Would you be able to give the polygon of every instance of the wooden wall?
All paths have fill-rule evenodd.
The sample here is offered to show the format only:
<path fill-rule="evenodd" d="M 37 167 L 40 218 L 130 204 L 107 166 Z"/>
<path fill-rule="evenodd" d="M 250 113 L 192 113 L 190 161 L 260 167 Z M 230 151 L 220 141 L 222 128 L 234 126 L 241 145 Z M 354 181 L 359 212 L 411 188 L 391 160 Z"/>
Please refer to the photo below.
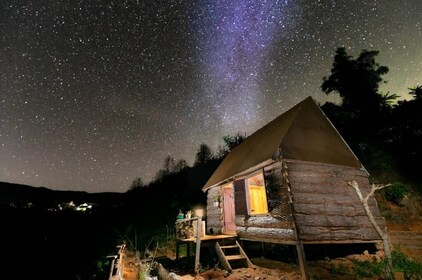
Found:
<path fill-rule="evenodd" d="M 361 170 L 344 166 L 317 163 L 298 161 L 292 161 L 286 160 L 288 178 L 289 178 L 293 202 L 294 216 L 297 228 L 299 239 L 305 242 L 326 242 L 347 241 L 354 242 L 379 240 L 380 238 L 371 224 L 364 211 L 362 204 L 353 187 L 349 186 L 347 182 L 353 180 L 357 181 L 364 196 L 369 192 L 370 188 L 367 172 Z M 374 198 L 371 198 L 369 205 L 381 228 L 385 228 L 385 220 L 381 215 L 376 202 Z"/>
<path fill-rule="evenodd" d="M 214 197 L 217 195 L 222 195 L 220 186 L 215 186 L 217 187 L 210 188 L 207 192 L 207 206 L 206 210 L 207 212 L 206 225 L 207 229 L 207 233 L 210 234 L 211 227 L 214 233 L 215 234 L 220 234 L 222 233 L 223 223 L 223 214 L 222 210 L 223 209 L 218 206 L 214 206 Z"/>
<path fill-rule="evenodd" d="M 279 243 L 290 243 L 295 240 L 291 209 L 289 202 L 287 187 L 283 183 L 281 164 L 282 163 L 278 162 L 264 168 L 264 176 L 267 193 L 268 207 L 269 213 L 266 215 L 251 216 L 245 215 L 239 215 L 236 212 L 236 233 L 243 239 Z"/>

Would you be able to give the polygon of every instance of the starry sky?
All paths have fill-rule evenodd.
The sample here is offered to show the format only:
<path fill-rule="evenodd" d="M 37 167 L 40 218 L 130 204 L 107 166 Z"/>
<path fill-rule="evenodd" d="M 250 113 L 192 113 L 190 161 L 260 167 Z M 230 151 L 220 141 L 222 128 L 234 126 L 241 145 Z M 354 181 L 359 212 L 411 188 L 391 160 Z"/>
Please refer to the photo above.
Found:
<path fill-rule="evenodd" d="M 407 88 L 422 84 L 422 0 L 260 0 L 171 0 L 167 1 L 135 0 L 96 1 L 92 0 L 32 1 L 2 0 L 0 4 L 0 181 L 28 184 L 62 190 L 82 190 L 90 192 L 126 191 L 133 179 L 141 176 L 146 183 L 152 179 L 168 155 L 192 164 L 196 150 L 203 141 L 217 151 L 224 135 L 240 133 L 250 134 L 308 96 L 313 96 L 318 102 L 339 101 L 335 95 L 326 96 L 320 88 L 324 75 L 328 77 L 336 48 L 344 45 L 350 55 L 357 56 L 362 49 L 380 50 L 379 63 L 390 67 L 390 72 L 383 77 L 389 82 L 381 87 L 381 91 L 397 94 L 408 99 Z"/>

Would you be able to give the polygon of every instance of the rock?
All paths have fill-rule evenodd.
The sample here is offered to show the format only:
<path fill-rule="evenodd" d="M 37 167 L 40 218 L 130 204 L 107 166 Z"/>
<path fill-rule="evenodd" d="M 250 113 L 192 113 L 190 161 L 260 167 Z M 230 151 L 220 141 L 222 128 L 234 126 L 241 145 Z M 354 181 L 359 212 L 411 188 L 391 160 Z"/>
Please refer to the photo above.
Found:
<path fill-rule="evenodd" d="M 258 276 L 259 277 L 255 277 L 254 280 L 258 280 L 262 279 Z"/>
<path fill-rule="evenodd" d="M 370 255 L 369 254 L 368 250 L 366 250 L 362 253 L 366 256 Z"/>
<path fill-rule="evenodd" d="M 246 274 L 245 277 L 247 278 L 251 278 L 251 275 L 250 274 Z"/>
<path fill-rule="evenodd" d="M 223 270 L 223 275 L 224 277 L 228 277 L 229 276 L 229 272 L 227 270 Z"/>

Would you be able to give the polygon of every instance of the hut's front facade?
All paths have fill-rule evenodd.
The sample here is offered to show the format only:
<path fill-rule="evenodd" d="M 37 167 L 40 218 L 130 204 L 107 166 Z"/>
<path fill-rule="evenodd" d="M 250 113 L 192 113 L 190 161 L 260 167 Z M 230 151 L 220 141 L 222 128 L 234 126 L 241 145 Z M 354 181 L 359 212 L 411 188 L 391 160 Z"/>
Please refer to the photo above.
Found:
<path fill-rule="evenodd" d="M 358 182 L 364 195 L 370 188 L 367 172 L 337 131 L 312 98 L 309 97 L 257 131 L 229 153 L 203 188 L 208 197 L 207 210 L 207 232 L 230 234 L 236 233 L 240 239 L 265 242 L 298 245 L 296 244 L 380 242 L 380 238 L 371 224 L 355 191 L 348 183 L 354 180 Z M 385 222 L 381 215 L 375 200 L 371 199 L 370 207 L 380 226 L 385 228 Z M 220 203 L 214 203 L 218 199 Z"/>

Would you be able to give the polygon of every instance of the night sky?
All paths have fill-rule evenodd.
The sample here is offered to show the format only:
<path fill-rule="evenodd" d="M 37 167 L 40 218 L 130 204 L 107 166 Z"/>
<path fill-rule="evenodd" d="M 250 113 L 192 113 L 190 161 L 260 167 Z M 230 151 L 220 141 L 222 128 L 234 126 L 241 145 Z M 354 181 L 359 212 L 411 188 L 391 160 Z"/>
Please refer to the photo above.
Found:
<path fill-rule="evenodd" d="M 328 76 L 337 47 L 344 46 L 355 58 L 362 49 L 380 50 L 379 63 L 391 69 L 384 77 L 388 81 L 380 91 L 394 93 L 408 99 L 407 88 L 422 84 L 422 0 L 305 0 L 265 1 L 239 0 L 108 1 L 68 0 L 22 1 L 2 0 L 0 4 L 0 181 L 13 182 L 64 190 L 84 190 L 89 192 L 126 191 L 133 179 L 141 176 L 146 183 L 152 179 L 167 155 L 192 163 L 197 149 L 203 141 L 216 150 L 222 143 L 222 136 L 239 132 L 250 134 L 309 95 L 319 102 L 340 100 L 334 95 L 326 96 L 320 89 L 323 76 Z"/>

